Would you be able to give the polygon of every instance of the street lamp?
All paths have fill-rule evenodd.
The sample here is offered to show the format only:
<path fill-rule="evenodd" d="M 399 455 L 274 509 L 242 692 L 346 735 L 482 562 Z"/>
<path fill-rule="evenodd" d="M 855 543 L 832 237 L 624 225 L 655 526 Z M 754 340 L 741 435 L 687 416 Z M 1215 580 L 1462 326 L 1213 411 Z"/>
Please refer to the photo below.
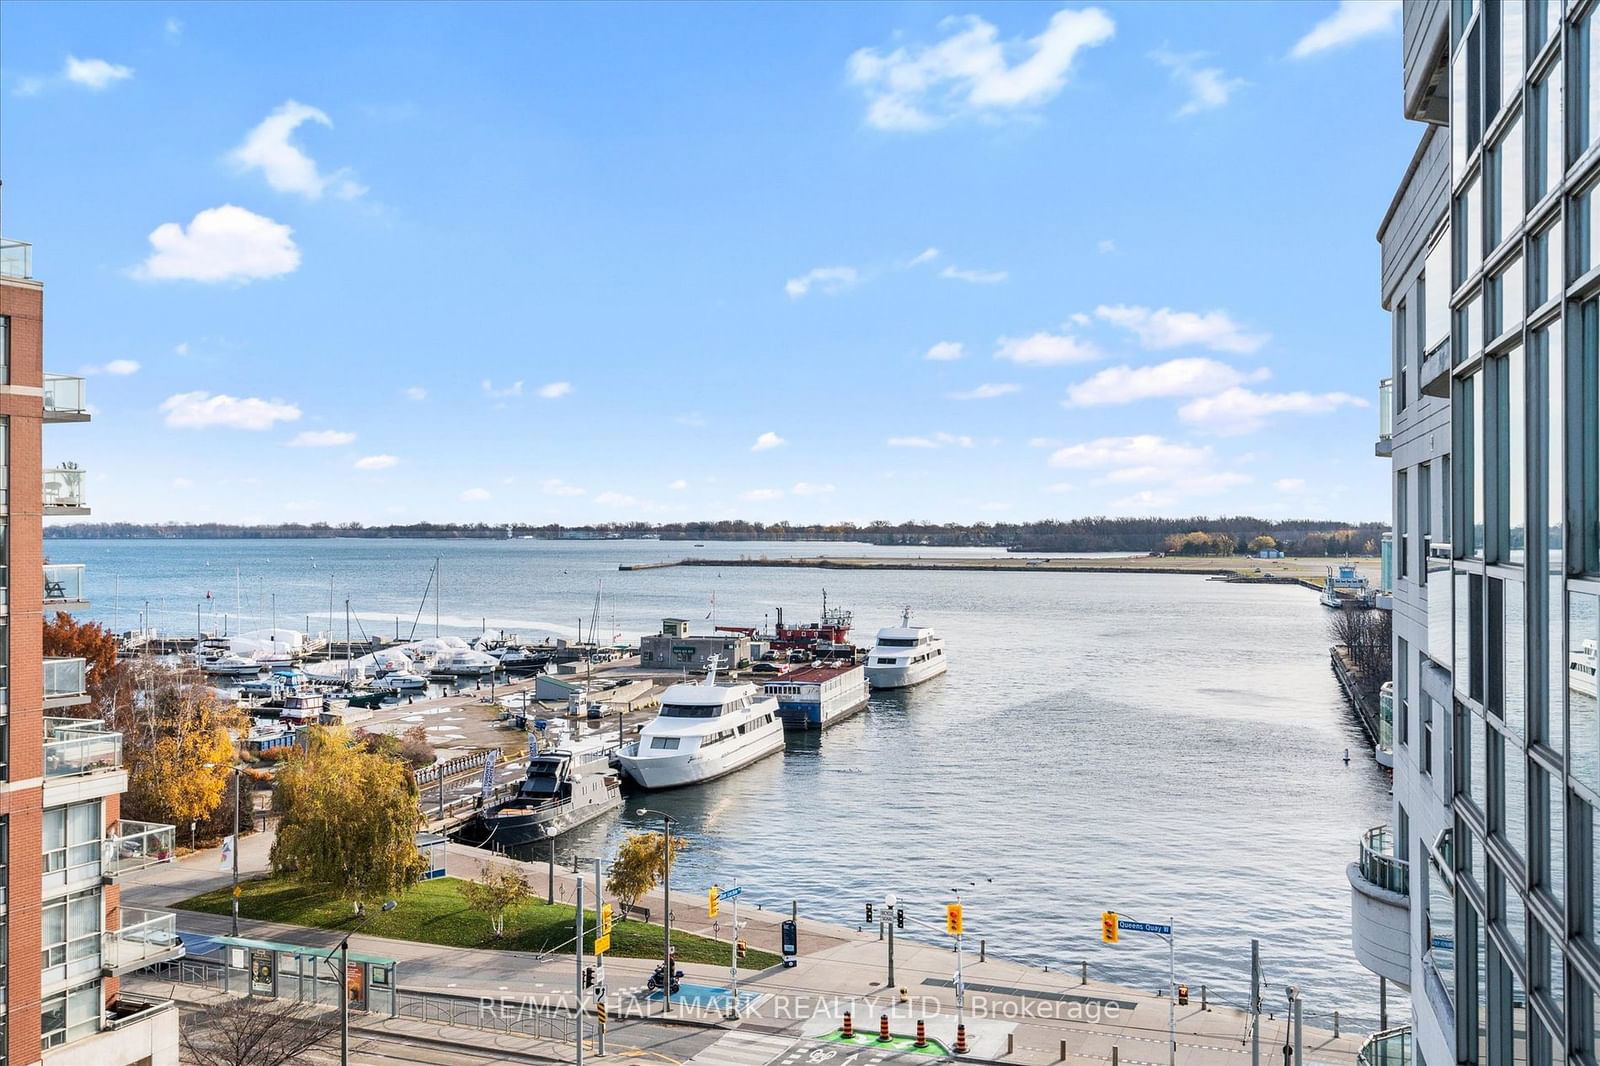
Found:
<path fill-rule="evenodd" d="M 554 826 L 546 826 L 544 831 L 549 843 L 548 885 L 547 892 L 547 904 L 554 904 L 554 870 L 556 850 L 556 839 L 559 834 Z"/>
<path fill-rule="evenodd" d="M 337 978 L 340 998 L 340 1066 L 349 1066 L 348 1043 L 348 1024 L 349 1002 L 348 973 L 348 947 L 350 938 L 370 920 L 371 915 L 363 914 L 359 921 L 346 933 L 338 945 L 324 957 L 324 961 L 331 963 L 331 958 L 335 949 L 339 954 L 340 960 Z M 381 906 L 380 913 L 386 913 L 394 910 L 397 905 L 396 901 L 390 899 Z"/>
<path fill-rule="evenodd" d="M 892 989 L 895 985 L 894 962 L 894 935 L 896 910 L 898 903 L 898 898 L 895 893 L 891 892 L 884 897 L 885 911 L 884 923 L 887 929 L 887 985 Z"/>
<path fill-rule="evenodd" d="M 670 897 L 671 839 L 671 826 L 678 821 L 665 812 L 644 808 L 637 808 L 638 817 L 659 816 L 663 822 L 664 849 L 663 854 L 664 911 L 663 918 L 664 937 L 663 958 L 663 978 L 664 1014 L 671 1012 L 671 993 L 674 976 L 670 936 Z"/>

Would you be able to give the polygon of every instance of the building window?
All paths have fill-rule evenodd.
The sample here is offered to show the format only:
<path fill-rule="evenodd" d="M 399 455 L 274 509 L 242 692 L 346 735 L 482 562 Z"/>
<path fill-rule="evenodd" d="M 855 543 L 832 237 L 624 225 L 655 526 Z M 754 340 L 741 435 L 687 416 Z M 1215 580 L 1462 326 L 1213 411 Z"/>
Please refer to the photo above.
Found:
<path fill-rule="evenodd" d="M 100 941 L 103 907 L 101 889 L 97 888 L 76 893 L 46 904 L 41 910 L 42 981 L 44 985 L 58 984 L 95 973 L 100 969 L 101 951 Z"/>
<path fill-rule="evenodd" d="M 98 1032 L 100 1028 L 102 999 L 100 981 L 96 980 L 45 998 L 41 1004 L 41 1047 L 47 1050 Z"/>
<path fill-rule="evenodd" d="M 1398 743 L 1403 746 L 1409 744 L 1410 664 L 1410 650 L 1408 642 L 1403 638 L 1397 638 L 1396 643 L 1395 671 L 1396 723 Z"/>
<path fill-rule="evenodd" d="M 1528 254 L 1526 307 L 1536 309 L 1544 305 L 1553 294 L 1551 283 L 1552 269 L 1560 263 L 1560 229 L 1553 223 L 1534 236 L 1531 241 Z"/>
<path fill-rule="evenodd" d="M 1458 380 L 1454 404 L 1454 420 L 1456 432 L 1456 473 L 1459 483 L 1458 503 L 1460 530 L 1460 556 L 1482 558 L 1484 553 L 1483 455 L 1482 382 L 1477 374 Z"/>
<path fill-rule="evenodd" d="M 1600 398 L 1600 302 L 1591 297 L 1572 313 L 1574 334 L 1568 341 L 1575 349 L 1576 365 L 1570 368 L 1569 376 L 1580 403 L 1580 410 L 1574 412 L 1575 430 L 1572 446 L 1553 432 L 1550 440 L 1552 476 L 1558 467 L 1557 455 L 1565 458 L 1577 476 L 1577 483 L 1568 485 L 1569 493 L 1576 498 L 1580 521 L 1578 535 L 1583 571 L 1592 573 L 1600 570 L 1600 406 L 1596 406 Z M 1559 391 L 1557 378 L 1552 375 L 1550 391 L 1552 406 Z"/>
<path fill-rule="evenodd" d="M 1404 411 L 1406 405 L 1409 356 L 1409 348 L 1411 332 L 1408 326 L 1408 310 L 1406 302 L 1402 300 L 1398 305 L 1395 314 L 1395 362 L 1396 366 L 1394 402 L 1396 414 Z"/>
<path fill-rule="evenodd" d="M 1483 172 L 1483 212 L 1484 251 L 1488 252 L 1498 247 L 1502 234 L 1502 186 L 1503 142 L 1495 145 L 1485 153 Z"/>
<path fill-rule="evenodd" d="M 10 334 L 10 318 L 6 316 L 0 316 L 0 384 L 9 381 L 8 371 L 10 363 L 10 348 L 9 344 Z"/>
<path fill-rule="evenodd" d="M 1484 670 L 1483 579 L 1480 574 L 1456 573 L 1453 605 L 1455 626 L 1454 680 L 1457 690 L 1473 700 L 1482 703 L 1484 699 Z"/>
<path fill-rule="evenodd" d="M 1530 60 L 1538 54 L 1550 36 L 1551 30 L 1550 13 L 1552 6 L 1559 8 L 1559 3 L 1552 5 L 1549 0 L 1526 0 L 1527 32 L 1527 54 Z"/>
<path fill-rule="evenodd" d="M 1498 471 L 1495 507 L 1498 534 L 1495 555 L 1501 561 L 1520 565 L 1525 561 L 1527 501 L 1527 463 L 1526 440 L 1528 419 L 1525 391 L 1525 361 L 1522 349 L 1518 347 L 1491 362 L 1495 391 L 1493 432 Z"/>
<path fill-rule="evenodd" d="M 1540 892 L 1559 910 L 1563 904 L 1561 882 L 1559 876 L 1564 850 L 1564 842 L 1561 838 L 1562 808 L 1559 779 L 1535 763 L 1529 770 L 1532 801 L 1530 812 L 1528 863 L 1533 891 Z"/>
<path fill-rule="evenodd" d="M 1569 277 L 1576 279 L 1586 273 L 1595 263 L 1593 252 L 1592 204 L 1594 191 L 1593 186 L 1571 197 L 1568 214 Z"/>
<path fill-rule="evenodd" d="M 43 876 L 42 886 L 45 892 L 100 877 L 103 843 L 103 819 L 100 799 L 87 802 L 45 810 L 42 824 Z"/>
<path fill-rule="evenodd" d="M 1571 102 L 1567 109 L 1568 125 L 1568 151 L 1566 163 L 1569 167 L 1588 147 L 1595 132 L 1594 103 L 1589 97 L 1594 80 L 1594 72 L 1591 65 L 1595 58 L 1593 44 L 1594 13 L 1592 9 L 1573 30 L 1570 49 L 1566 62 L 1569 77 L 1567 100 Z"/>
<path fill-rule="evenodd" d="M 1408 532 L 1410 523 L 1408 517 L 1409 508 L 1408 473 L 1402 469 L 1395 474 L 1395 521 L 1398 575 L 1402 579 L 1409 577 L 1409 545 Z"/>
<path fill-rule="evenodd" d="M 1452 1004 L 1456 998 L 1455 965 L 1455 903 L 1452 877 L 1448 871 L 1448 856 L 1441 856 L 1430 849 L 1427 870 L 1427 891 L 1423 919 L 1424 937 L 1423 962 L 1431 964 Z"/>
<path fill-rule="evenodd" d="M 1600 597 L 1572 590 L 1567 597 L 1567 627 L 1569 646 L 1566 689 L 1570 729 L 1570 747 L 1569 770 L 1573 777 L 1592 791 L 1600 792 L 1600 726 L 1596 720 L 1594 657 L 1600 644 Z"/>
<path fill-rule="evenodd" d="M 1435 716 L 1434 711 L 1436 703 L 1430 696 L 1424 695 L 1420 703 L 1421 711 L 1420 728 L 1421 742 L 1419 756 L 1419 766 L 1422 772 L 1431 776 L 1433 769 L 1433 741 Z"/>

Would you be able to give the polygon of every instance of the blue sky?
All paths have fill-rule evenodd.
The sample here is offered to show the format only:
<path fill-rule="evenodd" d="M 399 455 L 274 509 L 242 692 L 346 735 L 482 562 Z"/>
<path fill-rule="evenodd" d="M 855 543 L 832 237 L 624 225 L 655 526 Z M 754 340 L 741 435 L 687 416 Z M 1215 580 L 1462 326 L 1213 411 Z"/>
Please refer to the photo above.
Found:
<path fill-rule="evenodd" d="M 96 517 L 107 520 L 576 522 L 614 519 L 1017 520 L 1097 514 L 1230 512 L 1367 519 L 1386 514 L 1386 466 L 1374 458 L 1377 381 L 1388 368 L 1388 320 L 1377 304 L 1377 225 L 1422 129 L 1400 118 L 1398 2 L 1259 4 L 426 5 L 11 4 L 0 15 L 0 158 L 6 236 L 34 242 L 34 273 L 47 284 L 47 367 L 91 374 L 92 425 L 49 430 L 45 457 L 87 466 Z"/>

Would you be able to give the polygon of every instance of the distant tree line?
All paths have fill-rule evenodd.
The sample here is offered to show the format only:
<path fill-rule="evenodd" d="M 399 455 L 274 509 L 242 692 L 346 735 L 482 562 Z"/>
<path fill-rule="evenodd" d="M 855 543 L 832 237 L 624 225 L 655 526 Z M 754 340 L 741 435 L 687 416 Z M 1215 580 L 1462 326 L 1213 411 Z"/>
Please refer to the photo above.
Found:
<path fill-rule="evenodd" d="M 1166 518 L 1104 516 L 1020 523 L 846 522 L 821 524 L 765 523 L 740 520 L 670 523 L 623 522 L 573 526 L 556 524 L 416 523 L 369 526 L 358 522 L 237 525 L 218 523 L 78 523 L 47 526 L 47 539 L 287 539 L 322 538 L 503 539 L 508 536 L 544 539 L 657 536 L 664 541 L 705 540 L 852 541 L 894 546 L 973 546 L 1025 551 L 1093 552 L 1097 551 L 1174 552 L 1185 554 L 1232 554 L 1245 545 L 1275 546 L 1287 554 L 1319 556 L 1376 555 L 1385 525 L 1373 522 L 1356 524 L 1318 519 L 1271 520 L 1245 516 Z"/>

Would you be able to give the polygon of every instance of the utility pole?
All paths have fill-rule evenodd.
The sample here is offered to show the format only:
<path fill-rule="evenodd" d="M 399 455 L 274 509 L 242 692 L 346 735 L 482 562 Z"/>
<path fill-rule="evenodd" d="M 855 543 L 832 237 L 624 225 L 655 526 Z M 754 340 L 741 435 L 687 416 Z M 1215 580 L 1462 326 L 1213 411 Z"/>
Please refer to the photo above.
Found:
<path fill-rule="evenodd" d="M 897 896 L 893 893 L 888 893 L 884 899 L 886 910 L 884 923 L 887 931 L 887 972 L 886 987 L 892 989 L 896 985 L 894 965 L 894 945 L 895 913 L 898 902 Z"/>
<path fill-rule="evenodd" d="M 603 883 L 601 877 L 601 859 L 598 855 L 594 857 L 595 899 L 595 936 L 597 945 L 604 930 L 602 914 L 604 905 Z M 597 949 L 595 953 L 596 978 L 595 983 L 597 1003 L 603 1003 L 606 995 L 606 984 L 603 954 Z M 596 1020 L 596 1055 L 602 1056 L 606 1055 L 605 1036 L 605 1025 Z M 579 945 L 581 955 L 581 941 Z"/>
<path fill-rule="evenodd" d="M 234 800 L 234 815 L 233 836 L 231 844 L 232 854 L 232 898 L 231 902 L 232 924 L 232 935 L 236 938 L 239 934 L 239 899 L 240 895 L 239 874 L 240 790 L 241 781 L 239 768 L 236 764 L 233 768 Z"/>
<path fill-rule="evenodd" d="M 1249 1011 L 1251 1018 L 1251 1066 L 1260 1066 L 1259 1022 L 1260 1018 L 1260 976 L 1259 939 L 1251 938 L 1251 997 L 1249 1005 Z"/>
<path fill-rule="evenodd" d="M 349 999 L 348 974 L 348 946 L 349 936 L 340 943 L 340 964 L 338 984 L 341 1002 L 340 1015 L 340 1066 L 347 1066 L 349 1061 L 348 1044 Z"/>
<path fill-rule="evenodd" d="M 1169 944 L 1169 986 L 1168 990 L 1169 1006 L 1169 1066 L 1175 1066 L 1176 1043 L 1175 1030 L 1176 983 L 1175 976 L 1175 918 L 1169 916 L 1169 930 L 1167 937 Z"/>
<path fill-rule="evenodd" d="M 1302 1021 L 1302 1002 L 1297 990 L 1293 1006 L 1294 1058 L 1296 1066 L 1303 1062 Z"/>
<path fill-rule="evenodd" d="M 583 1004 L 584 995 L 583 978 L 584 963 L 583 940 L 584 927 L 583 914 L 583 879 L 581 873 L 576 880 L 575 898 L 576 908 L 575 924 L 576 928 L 576 974 L 577 1008 L 575 1012 L 575 1066 L 583 1066 L 583 1019 L 584 1015 Z"/>

